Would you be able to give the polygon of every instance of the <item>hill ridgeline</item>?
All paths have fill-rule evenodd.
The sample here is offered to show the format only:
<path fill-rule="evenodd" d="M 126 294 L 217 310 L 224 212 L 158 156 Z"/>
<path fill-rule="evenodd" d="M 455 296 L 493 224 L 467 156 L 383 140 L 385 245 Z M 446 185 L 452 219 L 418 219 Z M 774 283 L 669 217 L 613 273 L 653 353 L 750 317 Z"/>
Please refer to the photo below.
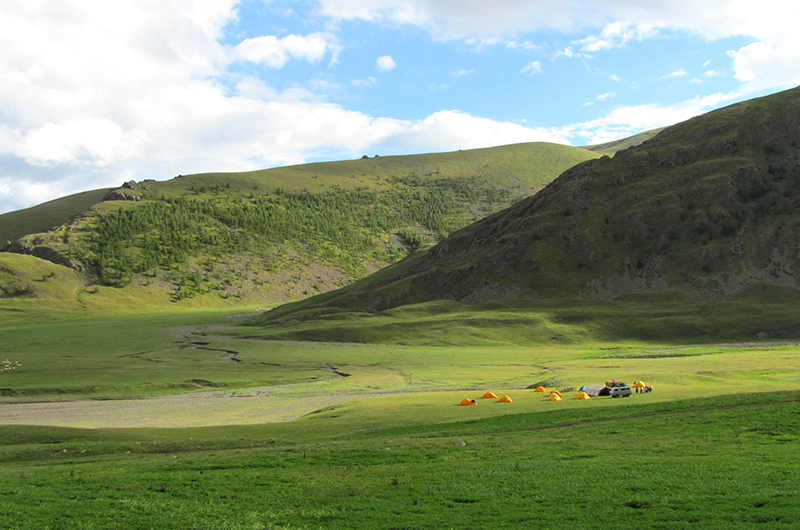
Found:
<path fill-rule="evenodd" d="M 402 156 L 366 157 L 357 160 L 311 164 L 243 173 L 215 173 L 181 176 L 165 181 L 128 182 L 120 188 L 87 193 L 0 216 L 0 233 L 17 240 L 4 246 L 4 250 L 27 254 L 73 269 L 85 289 L 113 287 L 126 290 L 126 300 L 140 299 L 143 304 L 178 302 L 191 305 L 220 305 L 279 302 L 302 298 L 346 285 L 437 241 L 472 222 L 511 205 L 544 187 L 566 168 L 599 155 L 582 148 L 547 143 L 530 143 L 446 153 Z M 4 260 L 6 272 L 15 278 L 13 287 L 0 292 L 4 296 L 24 297 L 49 296 L 42 291 L 48 284 L 24 286 L 25 273 L 13 269 L 18 260 Z"/>
<path fill-rule="evenodd" d="M 378 311 L 403 305 L 436 300 L 453 300 L 468 304 L 501 299 L 533 299 L 567 297 L 614 298 L 636 293 L 681 293 L 708 300 L 720 299 L 760 286 L 797 291 L 800 255 L 800 89 L 795 89 L 729 106 L 666 129 L 640 145 L 572 167 L 538 193 L 452 234 L 440 243 L 344 289 L 278 308 L 267 316 L 276 320 L 337 311 Z"/>

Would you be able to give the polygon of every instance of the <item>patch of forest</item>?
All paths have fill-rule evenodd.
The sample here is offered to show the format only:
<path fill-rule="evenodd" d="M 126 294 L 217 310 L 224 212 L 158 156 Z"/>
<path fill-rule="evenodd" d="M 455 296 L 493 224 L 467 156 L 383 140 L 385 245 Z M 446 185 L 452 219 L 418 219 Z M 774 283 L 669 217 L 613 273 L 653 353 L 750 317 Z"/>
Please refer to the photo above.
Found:
<path fill-rule="evenodd" d="M 275 194 L 219 193 L 211 197 L 184 197 L 142 202 L 131 208 L 122 208 L 93 218 L 83 228 L 84 234 L 71 245 L 68 254 L 94 273 L 100 284 L 119 287 L 129 284 L 134 274 L 149 274 L 158 269 L 172 271 L 176 277 L 186 280 L 185 264 L 197 259 L 210 263 L 237 253 L 255 253 L 267 268 L 281 269 L 281 257 L 288 248 L 300 252 L 314 262 L 331 266 L 354 278 L 363 276 L 367 263 L 393 263 L 415 250 L 436 242 L 480 217 L 498 210 L 520 199 L 514 192 L 489 186 L 478 178 L 422 179 L 412 176 L 392 178 L 392 187 L 385 190 L 362 188 L 351 190 L 335 187 L 323 192 L 286 192 L 279 188 Z M 203 273 L 195 271 L 193 283 L 207 279 Z"/>

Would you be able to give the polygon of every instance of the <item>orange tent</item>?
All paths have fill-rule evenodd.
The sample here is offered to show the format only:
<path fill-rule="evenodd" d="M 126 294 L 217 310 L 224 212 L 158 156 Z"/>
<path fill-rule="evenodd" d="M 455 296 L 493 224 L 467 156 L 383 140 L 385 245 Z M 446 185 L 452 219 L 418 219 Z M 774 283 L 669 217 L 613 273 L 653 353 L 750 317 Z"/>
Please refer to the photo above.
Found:
<path fill-rule="evenodd" d="M 556 395 L 559 397 L 563 397 L 561 393 L 557 390 L 552 390 L 550 394 L 551 395 L 555 394 Z"/>
<path fill-rule="evenodd" d="M 539 386 L 533 391 L 536 392 L 547 392 L 545 388 L 541 386 Z"/>
<path fill-rule="evenodd" d="M 561 397 L 554 393 L 551 393 L 548 399 L 550 401 L 561 401 L 562 399 Z"/>
<path fill-rule="evenodd" d="M 589 395 L 585 392 L 579 392 L 576 397 L 576 399 L 588 400 L 590 399 Z"/>
<path fill-rule="evenodd" d="M 465 398 L 458 404 L 462 406 L 476 405 L 477 403 L 473 400 Z"/>
<path fill-rule="evenodd" d="M 497 402 L 502 403 L 513 403 L 513 401 L 509 396 L 505 395 L 504 396 L 497 401 Z"/>
<path fill-rule="evenodd" d="M 636 381 L 633 386 L 635 388 L 645 388 L 646 386 L 644 382 L 640 381 Z"/>
<path fill-rule="evenodd" d="M 498 396 L 492 392 L 486 392 L 485 394 L 481 396 L 481 399 L 498 398 Z"/>

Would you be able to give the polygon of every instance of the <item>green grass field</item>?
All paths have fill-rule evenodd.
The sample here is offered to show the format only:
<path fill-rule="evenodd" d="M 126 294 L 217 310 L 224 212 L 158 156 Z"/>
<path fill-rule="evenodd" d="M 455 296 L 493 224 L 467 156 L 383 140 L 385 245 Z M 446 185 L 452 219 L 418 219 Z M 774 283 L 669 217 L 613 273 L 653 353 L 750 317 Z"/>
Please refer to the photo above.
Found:
<path fill-rule="evenodd" d="M 453 423 L 332 432 L 314 416 L 293 424 L 183 430 L 71 430 L 3 427 L 3 445 L 0 473 L 0 524 L 12 528 L 459 528 L 561 525 L 584 529 L 610 519 L 622 527 L 679 528 L 698 526 L 717 528 L 791 528 L 800 514 L 797 453 L 798 438 L 797 391 L 777 394 L 747 394 L 664 403 L 636 403 L 633 399 L 617 406 L 506 414 L 486 419 L 466 419 Z M 490 405 L 458 408 L 466 415 Z"/>
<path fill-rule="evenodd" d="M 701 339 L 716 335 L 685 335 L 674 322 L 691 322 L 702 330 L 730 324 L 738 304 L 747 304 L 751 328 L 766 329 L 780 309 L 756 297 L 720 305 L 674 300 L 623 305 L 584 303 L 449 308 L 424 305 L 376 317 L 367 342 L 275 340 L 276 328 L 251 324 L 257 308 L 176 310 L 146 312 L 42 310 L 41 305 L 3 300 L 0 327 L 4 357 L 21 365 L 0 375 L 0 528 L 510 528 L 551 525 L 589 528 L 604 520 L 628 528 L 791 528 L 800 515 L 800 466 L 796 457 L 800 442 L 800 345 L 784 337 L 726 344 Z M 612 380 L 642 380 L 655 391 L 620 399 L 602 397 L 580 402 L 569 390 L 559 403 L 531 390 L 537 385 L 561 389 Z M 448 317 L 461 326 L 449 334 L 430 329 L 415 340 L 420 321 Z M 537 333 L 515 341 L 521 330 L 537 321 L 560 333 L 561 340 Z M 513 404 L 477 399 L 488 390 L 513 398 Z M 634 339 L 643 328 L 653 331 L 652 340 Z M 464 398 L 476 398 L 479 406 L 456 406 Z M 332 337 L 343 320 L 329 319 Z M 404 333 L 385 325 L 390 318 Z"/>
<path fill-rule="evenodd" d="M 800 309 L 796 290 L 796 159 L 797 91 L 790 91 L 706 114 L 662 132 L 644 146 L 570 171 L 535 197 L 464 230 L 443 221 L 446 190 L 469 197 L 483 181 L 485 196 L 472 211 L 456 212 L 464 224 L 494 210 L 495 192 L 526 195 L 550 182 L 544 173 L 599 154 L 536 144 L 413 157 L 377 157 L 239 174 L 210 174 L 139 183 L 131 192 L 144 200 L 97 205 L 97 212 L 120 210 L 92 228 L 73 217 L 94 194 L 57 203 L 56 217 L 72 219 L 70 227 L 30 236 L 30 251 L 45 243 L 86 265 L 84 274 L 28 256 L 0 256 L 0 528 L 47 529 L 551 528 L 797 529 L 800 515 Z M 401 250 L 408 258 L 346 288 L 276 308 L 253 304 L 279 300 L 227 290 L 257 279 L 265 292 L 272 290 L 260 273 L 273 267 L 280 283 L 292 284 L 284 300 L 340 286 L 342 277 L 299 276 L 315 254 L 329 264 L 377 248 Z M 267 213 L 288 222 L 273 240 L 300 240 L 296 230 L 313 233 L 307 255 L 287 245 L 257 256 L 244 231 L 264 235 Z M 652 393 L 577 400 L 577 388 L 612 380 L 650 384 Z M 354 215 L 385 226 L 366 239 L 342 231 Z M 626 280 L 600 301 L 601 275 L 623 262 Z M 681 282 L 647 290 L 633 287 L 646 277 L 651 266 Z M 45 220 L 40 209 L 6 218 L 12 234 Z M 413 196 L 424 198 L 419 217 L 392 220 L 391 212 L 408 213 Z M 563 392 L 559 402 L 533 390 L 539 385 Z M 428 239 L 449 234 L 446 244 L 424 251 Z M 316 236 L 350 242 L 335 251 Z M 374 253 L 371 268 L 394 261 Z M 480 399 L 487 390 L 514 400 Z M 107 287 L 84 281 L 97 272 Z M 495 300 L 470 305 L 452 300 Z M 137 237 L 142 248 L 125 246 Z"/>

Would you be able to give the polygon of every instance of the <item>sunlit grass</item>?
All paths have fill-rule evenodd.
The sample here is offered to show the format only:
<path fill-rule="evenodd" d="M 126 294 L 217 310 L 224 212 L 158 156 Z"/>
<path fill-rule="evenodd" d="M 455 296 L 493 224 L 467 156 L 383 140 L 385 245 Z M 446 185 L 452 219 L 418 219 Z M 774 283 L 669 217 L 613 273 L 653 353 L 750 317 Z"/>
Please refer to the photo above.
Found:
<path fill-rule="evenodd" d="M 642 309 L 594 303 L 563 307 L 541 304 L 531 318 L 578 331 L 579 341 L 519 344 L 514 338 L 529 309 L 502 307 L 482 315 L 495 323 L 492 346 L 469 336 L 454 347 L 412 340 L 415 319 L 449 318 L 447 313 L 433 308 L 412 308 L 379 318 L 411 323 L 403 337 L 388 332 L 382 344 L 266 340 L 263 327 L 237 325 L 248 317 L 230 310 L 79 313 L 63 309 L 47 313 L 5 304 L 9 318 L 0 321 L 0 329 L 10 362 L 20 361 L 19 368 L 1 373 L 0 430 L 0 526 L 12 528 L 440 528 L 514 528 L 536 524 L 590 528 L 599 520 L 612 520 L 622 527 L 683 528 L 698 525 L 717 528 L 790 527 L 800 514 L 798 451 L 800 431 L 796 409 L 800 396 L 800 346 L 792 342 L 731 344 L 689 343 L 679 335 L 675 341 L 609 340 L 597 331 L 595 317 L 618 323 Z M 565 391 L 562 402 L 550 402 L 532 386 L 565 389 L 612 380 L 644 380 L 655 391 L 620 399 L 576 400 L 576 391 Z M 690 319 L 670 302 L 640 312 L 644 320 L 655 314 Z M 486 390 L 512 397 L 513 403 L 479 399 Z M 477 399 L 479 406 L 457 406 L 463 398 Z M 637 329 L 647 323 L 632 319 L 624 329 Z M 459 320 L 475 307 L 452 313 Z"/>

